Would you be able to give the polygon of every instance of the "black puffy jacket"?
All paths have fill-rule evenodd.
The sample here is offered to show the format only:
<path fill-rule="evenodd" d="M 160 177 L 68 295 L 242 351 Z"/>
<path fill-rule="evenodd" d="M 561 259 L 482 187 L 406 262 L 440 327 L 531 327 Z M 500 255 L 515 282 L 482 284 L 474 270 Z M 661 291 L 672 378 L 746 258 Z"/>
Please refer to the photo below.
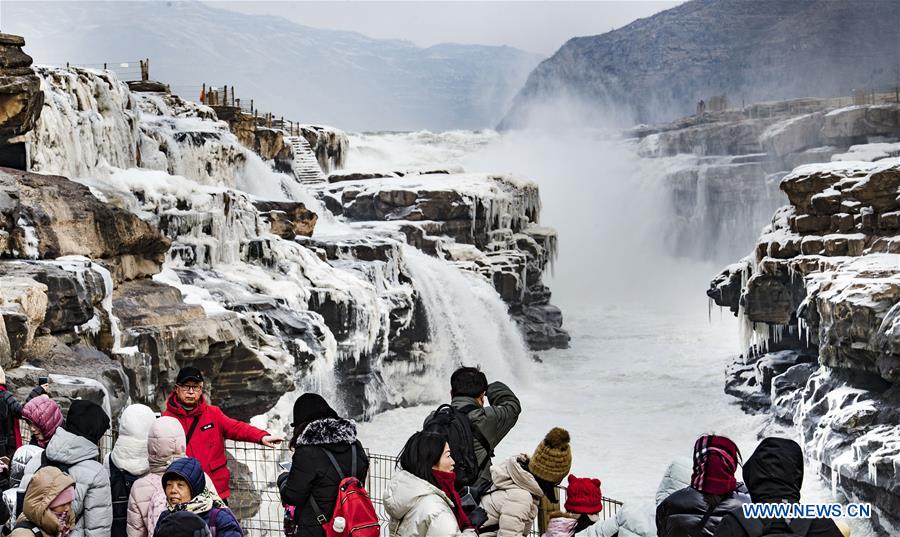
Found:
<path fill-rule="evenodd" d="M 804 462 L 801 448 L 797 443 L 788 439 L 771 437 L 763 440 L 743 466 L 743 476 L 753 502 L 762 503 L 799 502 L 804 470 Z M 831 519 L 792 520 L 789 526 L 783 520 L 759 519 L 764 527 L 774 530 L 779 527 L 781 533 L 796 532 L 803 526 L 806 537 L 842 537 L 842 533 Z M 722 519 L 715 533 L 715 537 L 757 537 L 764 532 L 747 532 L 741 523 L 742 513 L 735 511 Z"/>
<path fill-rule="evenodd" d="M 708 537 L 713 535 L 718 524 L 727 513 L 750 501 L 750 496 L 743 492 L 735 491 L 724 497 L 716 504 L 701 531 L 700 525 L 709 509 L 702 493 L 692 487 L 688 486 L 673 493 L 661 502 L 657 508 L 656 517 L 657 533 L 658 537 Z"/>
<path fill-rule="evenodd" d="M 356 447 L 357 471 L 355 476 L 365 484 L 369 463 L 363 447 L 357 439 L 356 426 L 351 420 L 328 418 L 310 422 L 298 438 L 290 470 L 278 478 L 282 503 L 295 506 L 298 510 L 296 536 L 301 537 L 323 537 L 324 533 L 310 504 L 310 497 L 315 499 L 324 516 L 330 520 L 337 497 L 338 488 L 341 478 L 323 449 L 332 454 L 346 477 L 350 477 L 352 465 L 352 445 Z"/>

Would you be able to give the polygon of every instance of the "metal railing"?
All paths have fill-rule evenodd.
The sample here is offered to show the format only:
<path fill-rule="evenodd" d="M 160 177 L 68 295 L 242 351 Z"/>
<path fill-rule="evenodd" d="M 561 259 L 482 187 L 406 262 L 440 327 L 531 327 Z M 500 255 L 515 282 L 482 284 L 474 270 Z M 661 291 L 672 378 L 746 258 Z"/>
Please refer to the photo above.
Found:
<path fill-rule="evenodd" d="M 139 60 L 113 61 L 90 63 L 66 62 L 66 68 L 77 67 L 92 69 L 101 69 L 113 72 L 122 81 L 128 82 L 137 81 L 145 81 L 149 80 L 149 59 Z"/>
<path fill-rule="evenodd" d="M 242 442 L 226 441 L 226 449 L 231 473 L 229 507 L 238 519 L 247 537 L 282 535 L 284 512 L 276 482 L 279 475 L 284 471 L 279 463 L 291 461 L 292 452 L 283 447 L 274 449 Z M 369 469 L 365 485 L 382 523 L 382 535 L 387 535 L 388 517 L 384 508 L 384 497 L 396 468 L 397 457 L 367 452 L 369 459 Z M 604 497 L 601 520 L 615 516 L 622 502 Z M 113 431 L 108 431 L 100 441 L 101 461 L 110 451 L 114 442 Z M 543 510 L 535 520 L 531 535 L 540 537 L 539 521 L 545 518 Z M 23 443 L 30 441 L 30 433 L 24 420 L 22 426 Z M 559 486 L 558 493 L 560 504 L 565 503 L 566 489 Z"/>
<path fill-rule="evenodd" d="M 234 85 L 227 85 L 215 86 L 204 83 L 199 88 L 202 104 L 214 107 L 221 107 L 237 109 L 242 114 L 246 116 L 252 116 L 254 127 L 265 127 L 282 130 L 291 136 L 300 136 L 302 123 L 276 116 L 270 112 L 260 112 L 255 106 L 254 99 L 242 99 L 236 96 Z"/>
<path fill-rule="evenodd" d="M 229 505 L 235 512 L 247 536 L 276 535 L 282 531 L 283 511 L 276 483 L 277 476 L 282 472 L 279 462 L 291 461 L 291 451 L 281 448 L 275 450 L 256 445 L 228 441 L 226 448 L 235 461 L 246 465 L 246 474 L 243 468 L 233 472 L 230 486 L 231 494 Z M 387 535 L 388 517 L 384 509 L 384 497 L 396 468 L 397 457 L 367 452 L 369 459 L 369 469 L 365 485 L 382 523 L 382 534 Z M 614 517 L 621 505 L 619 501 L 604 497 L 601 519 Z M 533 524 L 532 536 L 539 536 L 539 521 L 545 516 L 542 511 Z M 565 502 L 566 488 L 558 487 L 560 505 Z"/>

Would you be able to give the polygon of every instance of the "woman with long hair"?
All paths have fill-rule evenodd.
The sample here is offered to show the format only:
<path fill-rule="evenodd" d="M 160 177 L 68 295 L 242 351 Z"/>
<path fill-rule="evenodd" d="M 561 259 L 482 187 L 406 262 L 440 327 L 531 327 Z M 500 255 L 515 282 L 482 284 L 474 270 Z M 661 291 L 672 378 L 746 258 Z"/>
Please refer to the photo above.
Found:
<path fill-rule="evenodd" d="M 385 496 L 385 509 L 390 518 L 389 527 L 391 537 L 445 537 L 475 535 L 475 531 L 461 506 L 460 498 L 455 488 L 454 462 L 445 436 L 437 432 L 421 431 L 411 436 L 400 454 L 398 463 L 399 469 L 393 476 Z"/>

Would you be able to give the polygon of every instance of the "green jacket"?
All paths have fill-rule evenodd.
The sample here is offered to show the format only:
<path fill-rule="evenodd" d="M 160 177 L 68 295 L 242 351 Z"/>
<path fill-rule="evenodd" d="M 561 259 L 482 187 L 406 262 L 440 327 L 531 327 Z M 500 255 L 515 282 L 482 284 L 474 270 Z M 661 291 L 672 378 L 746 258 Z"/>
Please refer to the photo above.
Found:
<path fill-rule="evenodd" d="M 468 413 L 468 417 L 473 426 L 478 428 L 487 440 L 491 443 L 491 450 L 497 446 L 515 425 L 521 412 L 521 404 L 519 400 L 509 387 L 501 382 L 494 382 L 488 385 L 486 395 L 489 406 L 481 407 L 475 398 L 463 396 L 457 396 L 452 399 L 451 404 L 454 408 L 459 409 L 474 405 L 480 407 Z M 489 457 L 489 451 L 476 439 L 474 443 L 474 448 L 479 466 Z M 485 466 L 476 483 L 479 485 L 491 481 L 490 461 Z"/>

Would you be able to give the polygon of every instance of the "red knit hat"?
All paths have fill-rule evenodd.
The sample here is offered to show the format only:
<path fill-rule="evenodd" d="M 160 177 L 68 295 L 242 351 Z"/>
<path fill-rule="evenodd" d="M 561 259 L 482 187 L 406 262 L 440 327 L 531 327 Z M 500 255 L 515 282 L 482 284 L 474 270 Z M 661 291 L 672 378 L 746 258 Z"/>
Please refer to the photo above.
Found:
<path fill-rule="evenodd" d="M 593 478 L 579 478 L 572 474 L 568 475 L 568 482 L 565 506 L 567 512 L 581 514 L 594 514 L 602 511 L 601 480 Z"/>

